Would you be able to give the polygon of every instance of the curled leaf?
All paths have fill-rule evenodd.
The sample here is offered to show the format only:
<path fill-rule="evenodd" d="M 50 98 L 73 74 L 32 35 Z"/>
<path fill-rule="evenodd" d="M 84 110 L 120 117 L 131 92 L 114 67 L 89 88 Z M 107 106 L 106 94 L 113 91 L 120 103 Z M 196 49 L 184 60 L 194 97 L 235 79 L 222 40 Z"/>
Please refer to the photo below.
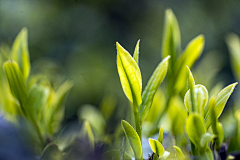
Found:
<path fill-rule="evenodd" d="M 138 60 L 139 62 L 139 48 L 140 38 L 137 42 L 134 52 L 134 53 L 133 57 L 137 64 L 139 64 Z"/>

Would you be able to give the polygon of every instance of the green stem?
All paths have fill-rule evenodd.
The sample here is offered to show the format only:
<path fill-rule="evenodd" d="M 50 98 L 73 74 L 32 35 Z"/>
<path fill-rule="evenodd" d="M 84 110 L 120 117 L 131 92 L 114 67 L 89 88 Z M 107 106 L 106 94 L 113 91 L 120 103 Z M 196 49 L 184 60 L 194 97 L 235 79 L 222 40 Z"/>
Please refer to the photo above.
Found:
<path fill-rule="evenodd" d="M 135 121 L 136 131 L 140 139 L 141 143 L 142 146 L 142 124 L 140 122 L 140 118 L 139 114 L 138 105 L 135 99 L 133 99 L 133 106 Z M 141 160 L 143 160 L 143 155 L 141 155 Z"/>
<path fill-rule="evenodd" d="M 30 114 L 29 115 L 27 111 L 26 111 L 24 106 L 22 102 L 20 102 L 20 105 L 23 113 L 25 117 L 30 119 L 32 123 L 36 130 L 38 137 L 40 140 L 42 145 L 44 145 L 44 141 L 39 127 L 37 123 L 35 118 Z"/>

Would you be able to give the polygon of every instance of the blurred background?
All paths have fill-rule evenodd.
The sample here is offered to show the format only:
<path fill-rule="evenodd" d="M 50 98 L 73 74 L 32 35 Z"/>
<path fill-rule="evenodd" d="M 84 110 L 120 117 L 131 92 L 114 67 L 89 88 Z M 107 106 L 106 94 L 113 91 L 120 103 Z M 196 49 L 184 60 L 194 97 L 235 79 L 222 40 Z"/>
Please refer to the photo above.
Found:
<path fill-rule="evenodd" d="M 219 62 L 220 67 L 215 77 L 209 77 L 214 79 L 212 83 L 223 82 L 224 86 L 236 81 L 233 76 L 230 66 L 229 55 L 225 41 L 225 37 L 230 31 L 240 35 L 240 13 L 239 11 L 240 1 L 234 0 L 223 1 L 215 0 L 184 0 L 180 1 L 174 0 L 141 0 L 137 1 L 125 0 L 99 0 L 33 1 L 0 0 L 0 44 L 6 44 L 11 46 L 16 36 L 23 27 L 27 27 L 29 32 L 29 48 L 32 67 L 31 74 L 43 72 L 53 79 L 61 83 L 67 79 L 73 80 L 75 84 L 67 100 L 66 104 L 65 123 L 68 123 L 77 120 L 77 111 L 83 104 L 90 104 L 98 107 L 105 96 L 111 95 L 115 97 L 117 105 L 115 112 L 115 117 L 111 123 L 119 123 L 119 120 L 124 118 L 124 113 L 128 105 L 128 101 L 123 93 L 118 76 L 116 64 L 116 48 L 115 43 L 117 41 L 132 54 L 134 50 L 137 40 L 141 38 L 140 47 L 140 67 L 142 72 L 143 82 L 143 86 L 145 86 L 154 69 L 161 60 L 161 46 L 165 9 L 171 8 L 177 17 L 180 27 L 182 39 L 182 49 L 184 49 L 189 41 L 200 34 L 204 34 L 206 42 L 204 51 L 202 57 L 207 56 L 207 53 L 214 51 L 217 55 L 204 64 L 209 64 Z M 204 75 L 205 70 L 199 70 Z M 205 83 L 200 81 L 196 79 L 197 83 Z M 194 67 L 201 61 L 200 59 Z"/>

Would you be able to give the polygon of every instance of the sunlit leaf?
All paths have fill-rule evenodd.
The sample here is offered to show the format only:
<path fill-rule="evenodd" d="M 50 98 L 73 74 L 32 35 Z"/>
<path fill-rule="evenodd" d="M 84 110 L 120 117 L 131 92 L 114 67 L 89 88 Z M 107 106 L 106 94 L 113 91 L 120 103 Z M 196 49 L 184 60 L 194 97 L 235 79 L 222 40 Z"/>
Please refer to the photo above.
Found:
<path fill-rule="evenodd" d="M 161 126 L 159 130 L 158 142 L 159 141 L 162 145 L 163 141 L 163 126 Z"/>
<path fill-rule="evenodd" d="M 117 51 L 117 67 L 121 83 L 123 90 L 128 99 L 129 99 L 132 103 L 134 98 L 135 99 L 137 103 L 137 105 L 140 105 L 142 102 L 141 96 L 142 84 L 142 79 L 140 70 L 136 62 L 135 61 L 127 51 L 118 43 L 116 43 Z"/>
<path fill-rule="evenodd" d="M 142 156 L 142 147 L 140 139 L 137 133 L 131 125 L 127 122 L 123 120 L 122 119 L 121 124 L 123 129 L 127 138 L 128 138 L 129 142 L 134 153 L 136 159 L 140 159 Z"/>
<path fill-rule="evenodd" d="M 23 75 L 24 80 L 26 81 L 30 73 L 31 68 L 30 63 L 29 53 L 28 46 L 28 32 L 27 28 L 23 28 L 18 35 L 15 40 L 12 47 L 11 53 L 12 59 L 16 61 L 18 64 L 21 71 Z"/>
<path fill-rule="evenodd" d="M 200 35 L 190 41 L 185 50 L 178 61 L 176 67 L 176 74 L 177 72 L 175 88 L 178 91 L 180 91 L 184 86 L 186 79 L 187 72 L 188 72 L 185 66 L 188 66 L 190 69 L 196 61 L 201 55 L 204 47 L 204 36 L 202 35 Z"/>
<path fill-rule="evenodd" d="M 222 90 L 221 91 L 218 95 L 216 101 L 216 108 L 217 116 L 218 118 L 221 114 L 227 102 L 235 87 L 238 83 L 236 83 L 238 82 L 234 83 L 226 87 Z"/>
<path fill-rule="evenodd" d="M 158 155 L 158 157 L 162 157 L 164 153 L 165 149 L 164 151 L 164 148 L 160 142 L 156 140 L 149 138 L 149 143 L 152 150 L 152 151 Z"/>
<path fill-rule="evenodd" d="M 11 60 L 4 62 L 4 65 L 3 65 L 6 76 L 8 80 L 9 85 L 11 90 L 11 92 L 14 97 L 18 99 L 21 104 L 25 103 L 26 99 L 27 99 L 28 95 L 27 89 L 24 81 L 23 76 L 20 70 L 18 64 L 14 61 L 9 61 Z"/>
<path fill-rule="evenodd" d="M 170 57 L 168 56 L 160 63 L 159 64 L 152 75 L 147 84 L 143 92 L 142 97 L 142 102 L 143 100 L 141 107 L 141 116 L 140 114 L 141 120 L 144 120 L 146 117 L 151 107 L 153 100 L 154 96 L 163 80 L 164 79 L 168 69 L 168 60 Z"/>
<path fill-rule="evenodd" d="M 194 100 L 196 107 L 196 112 L 200 113 L 204 115 L 204 108 L 207 104 L 208 100 L 208 92 L 206 88 L 204 87 L 206 86 L 200 85 L 195 85 L 194 88 Z M 185 107 L 187 108 L 188 112 L 192 112 L 192 103 L 191 98 L 190 91 L 189 89 L 185 95 L 184 100 Z"/>
<path fill-rule="evenodd" d="M 195 113 L 191 113 L 188 118 L 186 122 L 186 131 L 189 138 L 194 145 L 200 148 L 202 148 L 200 143 L 200 139 L 203 134 L 207 132 L 206 131 L 204 124 L 204 120 L 203 119 L 199 114 Z"/>
<path fill-rule="evenodd" d="M 137 64 L 139 64 L 139 61 L 138 63 L 139 59 L 139 46 L 140 40 L 138 40 L 135 48 L 133 57 Z"/>
<path fill-rule="evenodd" d="M 164 151 L 164 155 L 163 153 L 162 157 L 158 158 L 161 160 L 164 160 L 168 158 L 170 154 L 170 152 L 166 151 Z"/>

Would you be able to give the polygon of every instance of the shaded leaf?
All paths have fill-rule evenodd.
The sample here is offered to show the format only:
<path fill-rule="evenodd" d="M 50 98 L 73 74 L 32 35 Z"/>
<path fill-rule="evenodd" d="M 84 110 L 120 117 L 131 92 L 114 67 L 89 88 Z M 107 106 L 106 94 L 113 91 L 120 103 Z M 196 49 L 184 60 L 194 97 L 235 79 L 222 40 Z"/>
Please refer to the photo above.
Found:
<path fill-rule="evenodd" d="M 50 144 L 46 146 L 40 159 L 41 160 L 63 160 L 63 153 L 59 150 L 57 145 L 53 143 Z"/>
<path fill-rule="evenodd" d="M 184 155 L 182 151 L 179 147 L 175 146 L 172 147 L 176 150 L 176 154 L 179 160 L 180 159 L 184 159 L 185 156 Z"/>
<path fill-rule="evenodd" d="M 86 136 L 87 137 L 91 147 L 92 147 L 92 150 L 94 150 L 94 136 L 90 125 L 88 121 L 86 119 L 83 124 L 83 132 L 84 136 Z"/>
<path fill-rule="evenodd" d="M 136 62 L 135 61 L 127 51 L 118 43 L 116 43 L 117 51 L 117 67 L 121 83 L 123 90 L 128 99 L 129 99 L 132 103 L 134 98 L 135 99 L 137 103 L 137 105 L 140 105 L 142 102 L 141 96 L 142 84 L 142 79 L 140 70 Z"/>
<path fill-rule="evenodd" d="M 113 150 L 110 150 L 104 153 L 103 155 L 103 159 L 110 160 L 114 159 L 115 160 L 120 160 L 120 150 L 115 149 L 111 149 Z M 130 155 L 129 154 L 125 152 L 124 156 L 124 160 L 131 160 L 132 159 Z"/>
<path fill-rule="evenodd" d="M 134 154 L 136 159 L 140 159 L 142 156 L 142 147 L 140 139 L 137 133 L 131 125 L 127 122 L 123 120 L 122 119 L 121 124 L 125 134 L 128 139 L 132 149 L 133 149 Z"/>

